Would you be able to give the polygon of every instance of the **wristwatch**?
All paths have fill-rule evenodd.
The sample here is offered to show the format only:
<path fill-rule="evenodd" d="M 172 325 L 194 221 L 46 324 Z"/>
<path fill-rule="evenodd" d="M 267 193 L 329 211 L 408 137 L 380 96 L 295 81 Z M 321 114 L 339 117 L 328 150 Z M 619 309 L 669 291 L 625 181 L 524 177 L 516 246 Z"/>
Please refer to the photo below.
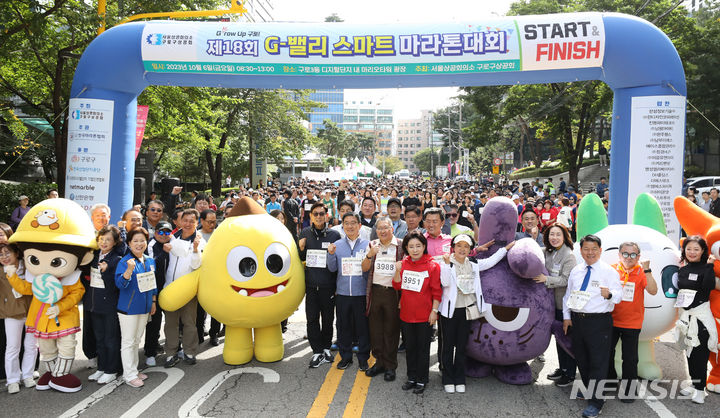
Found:
<path fill-rule="evenodd" d="M 366 259 L 370 260 L 373 258 L 368 255 L 366 255 Z"/>
<path fill-rule="evenodd" d="M 439 313 L 439 310 L 437 308 L 433 308 L 432 311 L 432 312 Z"/>
<path fill-rule="evenodd" d="M 611 292 L 609 292 L 608 295 L 609 296 L 605 299 L 609 300 L 612 299 L 612 295 L 613 296 Z"/>

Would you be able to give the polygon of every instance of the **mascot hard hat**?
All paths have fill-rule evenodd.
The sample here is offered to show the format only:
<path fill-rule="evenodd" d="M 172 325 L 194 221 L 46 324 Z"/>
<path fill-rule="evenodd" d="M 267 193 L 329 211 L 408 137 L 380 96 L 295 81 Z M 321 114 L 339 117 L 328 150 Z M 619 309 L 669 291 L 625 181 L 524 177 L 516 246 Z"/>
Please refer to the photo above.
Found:
<path fill-rule="evenodd" d="M 80 205 L 71 200 L 62 198 L 54 199 L 47 199 L 33 206 L 23 218 L 14 234 L 10 237 L 9 242 L 27 242 L 57 244 L 61 244 L 84 247 L 91 249 L 97 249 L 96 234 L 90 218 Z"/>

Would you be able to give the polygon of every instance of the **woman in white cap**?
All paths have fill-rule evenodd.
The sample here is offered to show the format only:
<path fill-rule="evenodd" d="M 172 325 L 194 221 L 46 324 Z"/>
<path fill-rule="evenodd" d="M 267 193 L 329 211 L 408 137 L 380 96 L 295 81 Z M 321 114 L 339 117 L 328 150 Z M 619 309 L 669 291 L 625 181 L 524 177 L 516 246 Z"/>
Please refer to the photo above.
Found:
<path fill-rule="evenodd" d="M 469 253 L 474 248 L 475 242 L 468 234 L 458 234 L 451 242 L 452 253 L 443 255 L 444 263 L 441 263 L 441 283 L 443 291 L 440 307 L 440 314 L 442 341 L 440 353 L 442 368 L 442 381 L 446 392 L 451 393 L 458 392 L 465 393 L 465 349 L 470 331 L 470 321 L 480 318 L 481 313 L 488 307 L 483 302 L 482 292 L 480 282 L 480 272 L 495 266 L 504 257 L 515 242 L 511 242 L 488 258 L 475 261 L 468 258 Z M 481 247 L 486 248 L 492 245 L 495 241 L 490 241 Z"/>
<path fill-rule="evenodd" d="M 18 198 L 19 206 L 14 209 L 11 215 L 10 220 L 10 226 L 14 229 L 16 229 L 22 219 L 27 213 L 30 209 L 29 205 L 29 199 L 26 195 L 22 195 Z"/>

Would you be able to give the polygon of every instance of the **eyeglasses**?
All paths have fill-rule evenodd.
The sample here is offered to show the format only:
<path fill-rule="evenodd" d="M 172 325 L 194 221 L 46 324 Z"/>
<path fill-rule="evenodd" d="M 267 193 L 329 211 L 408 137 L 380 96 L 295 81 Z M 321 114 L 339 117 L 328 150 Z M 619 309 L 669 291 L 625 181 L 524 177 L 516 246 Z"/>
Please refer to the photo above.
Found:
<path fill-rule="evenodd" d="M 451 213 L 447 214 L 448 217 L 452 217 L 453 218 L 458 217 L 458 213 Z"/>
<path fill-rule="evenodd" d="M 169 236 L 173 232 L 165 230 L 167 231 L 157 231 L 157 234 L 161 236 Z"/>
<path fill-rule="evenodd" d="M 149 209 L 148 210 L 148 211 L 153 212 L 162 212 L 162 209 L 156 208 L 151 208 Z"/>
<path fill-rule="evenodd" d="M 319 217 L 324 216 L 327 214 L 324 212 L 312 212 L 311 214 L 314 216 Z"/>
<path fill-rule="evenodd" d="M 342 225 L 355 226 L 359 225 L 359 223 L 355 221 L 354 222 L 348 221 L 342 223 L 344 224 Z"/>
<path fill-rule="evenodd" d="M 638 257 L 638 253 L 634 253 L 622 252 L 621 254 L 623 258 L 627 258 L 634 259 Z"/>

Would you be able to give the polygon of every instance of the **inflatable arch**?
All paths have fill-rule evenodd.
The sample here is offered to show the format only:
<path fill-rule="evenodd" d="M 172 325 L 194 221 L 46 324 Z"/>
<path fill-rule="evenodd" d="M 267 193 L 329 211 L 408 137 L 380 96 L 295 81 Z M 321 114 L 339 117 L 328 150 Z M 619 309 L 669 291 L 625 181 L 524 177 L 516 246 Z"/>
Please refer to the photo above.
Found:
<path fill-rule="evenodd" d="M 681 61 L 670 39 L 654 25 L 633 16 L 610 13 L 582 13 L 532 16 L 514 16 L 464 23 L 409 25 L 358 25 L 334 23 L 279 23 L 177 22 L 153 21 L 116 26 L 96 38 L 83 53 L 75 74 L 71 94 L 66 181 L 66 196 L 89 208 L 92 203 L 109 202 L 114 220 L 132 204 L 134 170 L 137 97 L 148 85 L 207 86 L 246 88 L 379 88 L 502 85 L 601 80 L 614 90 L 610 184 L 613 194 L 609 209 L 609 223 L 628 223 L 628 205 L 644 190 L 653 194 L 663 207 L 669 234 L 678 233 L 676 220 L 670 216 L 673 197 L 680 194 L 684 137 L 686 85 Z"/>

